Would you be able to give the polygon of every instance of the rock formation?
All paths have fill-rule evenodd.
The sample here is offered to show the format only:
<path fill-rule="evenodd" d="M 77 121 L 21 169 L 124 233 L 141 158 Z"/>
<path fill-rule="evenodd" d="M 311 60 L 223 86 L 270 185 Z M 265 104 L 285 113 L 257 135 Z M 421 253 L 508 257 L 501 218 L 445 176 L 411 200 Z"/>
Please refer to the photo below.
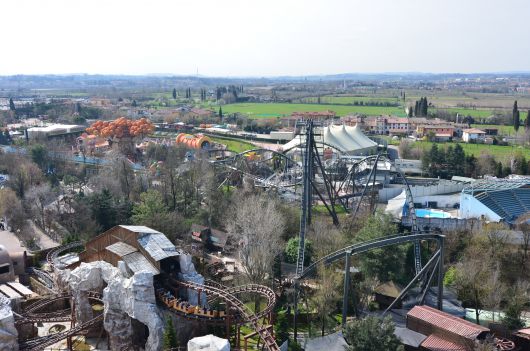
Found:
<path fill-rule="evenodd" d="M 191 255 L 180 255 L 179 257 L 180 273 L 178 273 L 178 279 L 184 281 L 191 282 L 203 285 L 204 283 L 204 277 L 196 271 L 193 263 Z M 194 305 L 198 305 L 198 292 L 192 289 L 187 289 L 187 296 L 183 296 L 190 304 Z M 206 295 L 203 291 L 201 294 L 201 307 L 207 307 L 207 300 Z"/>
<path fill-rule="evenodd" d="M 206 350 L 211 351 L 230 351 L 230 345 L 228 340 L 220 338 L 210 334 L 203 336 L 194 338 L 189 341 L 187 345 L 187 351 L 202 351 Z"/>
<path fill-rule="evenodd" d="M 14 318 L 12 310 L 10 304 L 10 300 L 0 295 L 0 351 L 18 351 L 18 333 L 14 323 Z"/>
<path fill-rule="evenodd" d="M 86 321 L 92 317 L 92 311 L 87 298 L 87 291 L 103 291 L 104 313 L 104 328 L 108 332 L 111 346 L 113 350 L 119 350 L 130 347 L 135 333 L 131 317 L 147 326 L 149 330 L 149 335 L 145 347 L 146 351 L 156 351 L 162 349 L 164 323 L 156 303 L 153 284 L 153 274 L 148 272 L 138 272 L 131 277 L 123 276 L 124 272 L 108 263 L 101 261 L 88 263 L 83 263 L 71 272 L 65 271 L 61 273 L 61 280 L 68 281 L 69 288 L 77 305 L 77 318 L 81 321 Z"/>

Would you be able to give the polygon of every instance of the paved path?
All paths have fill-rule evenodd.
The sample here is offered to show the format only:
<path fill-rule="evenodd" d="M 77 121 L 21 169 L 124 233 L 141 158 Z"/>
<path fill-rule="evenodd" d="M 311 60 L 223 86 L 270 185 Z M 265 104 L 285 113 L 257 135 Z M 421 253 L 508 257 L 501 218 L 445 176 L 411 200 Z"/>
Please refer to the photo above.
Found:
<path fill-rule="evenodd" d="M 37 242 L 40 248 L 44 250 L 44 249 L 48 249 L 60 246 L 60 243 L 57 242 L 53 240 L 47 235 L 38 227 L 35 225 L 33 221 L 28 221 L 28 223 L 34 231 Z"/>

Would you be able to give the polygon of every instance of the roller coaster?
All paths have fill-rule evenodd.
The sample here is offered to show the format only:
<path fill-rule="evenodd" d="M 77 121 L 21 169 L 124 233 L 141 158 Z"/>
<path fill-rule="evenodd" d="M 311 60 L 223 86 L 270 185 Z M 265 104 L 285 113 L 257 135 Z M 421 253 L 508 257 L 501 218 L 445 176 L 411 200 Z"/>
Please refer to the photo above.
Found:
<path fill-rule="evenodd" d="M 213 281 L 207 281 L 204 285 L 170 279 L 166 281 L 163 287 L 158 287 L 155 292 L 156 298 L 160 305 L 172 313 L 189 320 L 198 320 L 216 324 L 226 324 L 228 336 L 232 325 L 237 327 L 236 342 L 239 348 L 241 341 L 240 326 L 245 324 L 251 327 L 263 342 L 265 349 L 273 351 L 279 350 L 272 333 L 272 311 L 276 302 L 276 294 L 269 288 L 261 285 L 251 284 L 234 287 L 227 287 Z M 23 313 L 16 315 L 15 325 L 20 326 L 27 324 L 63 322 L 72 322 L 72 327 L 66 331 L 24 341 L 19 344 L 20 350 L 34 351 L 41 350 L 62 340 L 67 339 L 70 350 L 73 337 L 93 327 L 103 320 L 103 314 L 98 314 L 93 318 L 83 323 L 76 323 L 74 306 L 71 293 L 62 292 L 56 284 L 51 273 L 33 268 L 29 272 L 35 274 L 39 280 L 54 292 L 52 296 L 42 299 L 27 307 Z M 197 291 L 200 297 L 202 292 L 207 294 L 208 304 L 220 300 L 224 303 L 225 309 L 212 309 L 191 305 L 188 301 L 174 297 L 179 295 L 180 289 L 192 289 Z M 82 246 L 81 242 L 75 242 L 52 249 L 48 253 L 46 259 L 52 270 L 61 270 L 58 259 L 60 255 Z M 249 310 L 237 296 L 243 294 L 256 294 L 267 300 L 265 308 L 256 314 Z M 40 312 L 64 301 L 70 301 L 71 308 L 50 312 Z M 100 294 L 95 292 L 87 292 L 89 300 L 94 303 L 103 304 Z"/>
<path fill-rule="evenodd" d="M 67 338 L 68 342 L 68 348 L 72 350 L 72 337 L 79 335 L 83 332 L 95 326 L 103 321 L 103 313 L 98 313 L 90 320 L 80 323 L 76 323 L 75 312 L 75 307 L 70 294 L 63 293 L 58 295 L 43 299 L 28 307 L 22 315 L 17 315 L 14 324 L 18 326 L 26 324 L 41 323 L 66 322 L 72 322 L 71 328 L 62 332 L 52 334 L 23 341 L 19 345 L 19 350 L 34 351 L 43 350 L 47 347 Z M 69 301 L 71 308 L 63 310 L 51 312 L 39 312 L 40 310 L 52 308 L 58 303 L 64 301 Z M 103 302 L 100 294 L 96 292 L 88 292 L 88 297 L 90 302 L 103 305 Z"/>

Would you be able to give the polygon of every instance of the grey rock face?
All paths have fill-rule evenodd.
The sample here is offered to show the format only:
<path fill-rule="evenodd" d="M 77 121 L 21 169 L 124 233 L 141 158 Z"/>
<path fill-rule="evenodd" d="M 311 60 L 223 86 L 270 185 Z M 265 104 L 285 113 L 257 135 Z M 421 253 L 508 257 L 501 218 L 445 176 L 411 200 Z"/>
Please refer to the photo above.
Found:
<path fill-rule="evenodd" d="M 113 350 L 119 350 L 130 347 L 135 333 L 131 317 L 147 326 L 149 330 L 149 335 L 145 347 L 145 351 L 157 351 L 162 349 L 164 324 L 157 306 L 155 298 L 152 273 L 146 272 L 138 272 L 130 278 L 125 277 L 119 269 L 103 261 L 84 263 L 70 273 L 62 273 L 68 276 L 69 287 L 77 304 L 78 320 L 87 320 L 91 318 L 92 311 L 86 295 L 88 291 L 103 291 L 104 313 L 104 328 L 109 334 L 110 343 Z M 108 285 L 103 289 L 104 284 Z"/>
<path fill-rule="evenodd" d="M 12 310 L 10 304 L 10 300 L 0 295 L 0 351 L 18 351 L 18 333 L 14 323 L 14 318 Z"/>

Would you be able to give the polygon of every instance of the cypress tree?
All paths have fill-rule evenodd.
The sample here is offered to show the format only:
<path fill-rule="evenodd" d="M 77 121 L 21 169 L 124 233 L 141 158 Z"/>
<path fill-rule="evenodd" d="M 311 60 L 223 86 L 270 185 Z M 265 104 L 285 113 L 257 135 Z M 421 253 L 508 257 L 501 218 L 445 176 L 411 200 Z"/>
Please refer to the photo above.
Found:
<path fill-rule="evenodd" d="M 416 101 L 415 103 L 414 112 L 414 116 L 418 117 L 419 115 L 419 101 Z"/>
<path fill-rule="evenodd" d="M 169 349 L 178 347 L 178 342 L 176 332 L 172 322 L 172 319 L 168 317 L 166 321 L 166 325 L 164 330 L 163 339 L 164 349 Z"/>
<path fill-rule="evenodd" d="M 221 121 L 222 121 L 223 117 L 222 107 L 220 105 L 218 114 Z"/>
<path fill-rule="evenodd" d="M 530 110 L 528 110 L 527 115 L 525 122 L 525 129 L 527 132 L 530 131 Z"/>
<path fill-rule="evenodd" d="M 517 109 L 514 114 L 514 129 L 516 132 L 517 133 L 520 126 L 520 113 Z"/>
<path fill-rule="evenodd" d="M 428 114 L 428 104 L 427 97 L 424 97 L 423 100 L 422 110 L 422 114 L 423 116 L 427 116 Z"/>
<path fill-rule="evenodd" d="M 177 95 L 176 88 L 174 88 L 172 93 L 173 99 L 176 99 Z"/>
<path fill-rule="evenodd" d="M 9 106 L 11 111 L 15 111 L 16 110 L 14 102 L 12 98 L 10 98 L 9 101 Z"/>

